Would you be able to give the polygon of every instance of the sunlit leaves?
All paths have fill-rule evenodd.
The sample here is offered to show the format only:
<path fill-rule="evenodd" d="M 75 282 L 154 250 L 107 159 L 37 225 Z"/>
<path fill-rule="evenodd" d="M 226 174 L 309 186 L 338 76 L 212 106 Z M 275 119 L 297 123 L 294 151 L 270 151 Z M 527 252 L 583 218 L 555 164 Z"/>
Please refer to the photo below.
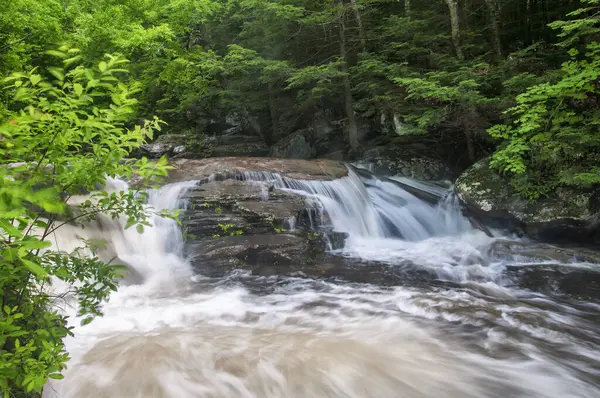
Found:
<path fill-rule="evenodd" d="M 595 42 L 586 44 L 584 55 L 575 47 L 568 51 L 571 58 L 562 65 L 560 78 L 552 82 L 544 82 L 532 85 L 516 97 L 516 105 L 507 111 L 512 123 L 508 125 L 497 125 L 488 130 L 491 136 L 505 141 L 492 157 L 491 166 L 511 176 L 513 187 L 524 196 L 531 199 L 550 194 L 557 185 L 591 186 L 600 183 L 597 153 L 600 148 L 600 142 L 597 138 L 600 115 L 596 99 L 600 93 L 598 82 L 600 75 L 600 60 L 599 45 Z M 558 36 L 569 37 L 562 44 L 572 44 L 577 40 L 598 32 L 596 16 L 577 20 L 553 22 L 552 26 L 562 32 Z M 580 16 L 588 13 L 589 9 L 576 12 L 571 16 Z M 589 4 L 599 4 L 598 0 L 589 0 Z"/>
<path fill-rule="evenodd" d="M 62 339 L 71 332 L 65 325 L 65 318 L 54 311 L 56 297 L 49 297 L 47 287 L 51 276 L 72 285 L 72 293 L 78 300 L 79 313 L 88 322 L 100 314 L 102 304 L 117 287 L 116 279 L 122 274 L 122 267 L 107 264 L 98 257 L 100 242 L 82 241 L 81 247 L 69 252 L 55 251 L 50 238 L 55 231 L 67 224 L 84 226 L 100 217 L 124 218 L 140 232 L 148 225 L 153 210 L 146 207 L 147 195 L 142 191 L 131 190 L 114 193 L 98 190 L 105 185 L 107 177 L 130 177 L 135 174 L 140 183 L 156 183 L 166 174 L 168 167 L 165 159 L 155 162 L 141 161 L 136 164 L 121 161 L 160 129 L 161 121 L 156 118 L 133 125 L 129 124 L 137 102 L 132 96 L 136 90 L 120 81 L 128 61 L 120 57 L 107 55 L 94 69 L 78 65 L 79 51 L 62 47 L 47 54 L 63 64 L 44 71 L 33 70 L 26 73 L 16 73 L 5 80 L 5 88 L 14 93 L 14 109 L 0 125 L 0 155 L 3 159 L 0 174 L 0 288 L 3 293 L 4 312 L 0 318 L 0 389 L 4 392 L 40 392 L 48 378 L 60 379 L 67 359 Z M 78 204 L 69 202 L 72 196 L 91 191 L 90 200 Z"/>

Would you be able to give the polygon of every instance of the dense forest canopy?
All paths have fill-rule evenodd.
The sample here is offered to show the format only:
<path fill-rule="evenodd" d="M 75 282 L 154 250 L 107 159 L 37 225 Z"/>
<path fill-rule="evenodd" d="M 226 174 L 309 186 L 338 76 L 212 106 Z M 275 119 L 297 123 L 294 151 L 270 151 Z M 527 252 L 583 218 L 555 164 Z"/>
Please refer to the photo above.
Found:
<path fill-rule="evenodd" d="M 592 186 L 600 182 L 600 58 L 599 29 L 600 0 L 43 0 L 4 0 L 0 9 L 0 79 L 5 81 L 0 96 L 0 142 L 2 162 L 41 162 L 33 170 L 25 168 L 4 169 L 2 229 L 4 242 L 2 288 L 10 293 L 3 299 L 3 333 L 14 333 L 0 341 L 7 367 L 0 366 L 0 387 L 6 391 L 39 391 L 49 374 L 57 378 L 65 360 L 60 342 L 67 333 L 57 315 L 37 318 L 13 330 L 23 316 L 47 305 L 49 300 L 22 285 L 51 273 L 60 273 L 71 281 L 87 275 L 72 275 L 74 265 L 55 257 L 55 266 L 37 255 L 45 245 L 28 239 L 32 221 L 47 232 L 52 230 L 52 216 L 46 225 L 39 218 L 65 211 L 60 201 L 79 190 L 94 188 L 107 175 L 132 173 L 132 169 L 118 163 L 162 125 L 155 116 L 167 123 L 162 132 L 185 134 L 198 140 L 221 133 L 231 119 L 243 120 L 244 130 L 271 145 L 305 128 L 315 120 L 325 119 L 337 129 L 316 155 L 335 150 L 346 150 L 350 158 L 359 156 L 363 143 L 370 141 L 388 142 L 401 135 L 420 135 L 443 141 L 458 165 L 466 166 L 481 158 L 492 155 L 491 166 L 508 177 L 516 190 L 531 200 L 551 194 L 558 185 Z M 107 196 L 96 205 L 110 212 L 129 211 L 133 225 L 145 219 L 137 199 Z M 56 168 L 53 192 L 38 188 L 47 177 L 42 162 Z M 136 165 L 150 176 L 165 173 L 164 163 L 153 169 L 143 163 Z M 101 290 L 87 307 L 91 314 L 100 313 L 96 303 L 108 294 Z M 15 173 L 25 173 L 31 177 L 25 187 L 15 184 Z M 51 336 L 40 336 L 32 332 L 50 324 Z M 14 342 L 17 335 L 30 344 L 26 350 Z M 31 307 L 21 308 L 23 297 L 29 297 Z M 25 110 L 37 109 L 46 116 L 40 117 Z M 25 356 L 34 362 L 23 365 Z M 101 276 L 111 278 L 113 270 Z"/>
<path fill-rule="evenodd" d="M 51 0 L 47 1 L 11 0 L 0 15 L 0 74 L 52 66 L 53 61 L 44 51 L 65 44 L 81 50 L 79 56 L 90 66 L 107 53 L 117 53 L 131 61 L 131 82 L 139 89 L 137 115 L 131 122 L 156 115 L 168 123 L 168 132 L 196 135 L 219 133 L 228 118 L 240 118 L 269 145 L 307 126 L 310 121 L 324 115 L 340 127 L 336 145 L 329 143 L 326 149 L 351 148 L 355 153 L 363 140 L 399 133 L 444 135 L 458 149 L 454 155 L 465 165 L 493 151 L 505 139 L 494 163 L 498 169 L 521 175 L 514 182 L 525 194 L 535 198 L 555 184 L 596 182 L 588 170 L 573 169 L 564 163 L 595 164 L 595 158 L 578 158 L 596 143 L 590 130 L 584 143 L 566 131 L 580 131 L 578 117 L 594 121 L 596 108 L 594 75 L 597 0 L 440 0 L 436 1 L 346 0 L 324 1 L 286 0 L 97 0 Z M 531 114 L 546 107 L 538 117 L 558 120 L 521 137 L 529 125 L 488 129 Z M 564 89 L 566 74 L 582 74 L 583 81 L 563 98 L 551 91 Z M 524 98 L 529 87 L 537 87 L 546 98 Z M 533 176 L 523 173 L 530 162 L 535 170 Z M 9 107 L 9 92 L 4 92 L 4 107 Z M 542 178 L 550 180 L 552 184 L 535 185 Z M 541 161 L 545 166 L 541 172 L 537 166 Z"/>

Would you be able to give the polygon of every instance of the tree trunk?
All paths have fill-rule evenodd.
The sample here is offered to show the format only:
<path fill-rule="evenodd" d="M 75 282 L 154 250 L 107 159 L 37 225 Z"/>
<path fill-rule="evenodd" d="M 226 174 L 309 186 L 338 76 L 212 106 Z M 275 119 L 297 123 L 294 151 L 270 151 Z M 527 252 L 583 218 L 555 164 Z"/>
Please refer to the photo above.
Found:
<path fill-rule="evenodd" d="M 526 14 L 527 34 L 528 38 L 527 42 L 530 46 L 533 42 L 533 38 L 532 33 L 530 16 L 531 10 L 531 0 L 527 0 L 526 5 Z"/>
<path fill-rule="evenodd" d="M 496 57 L 501 60 L 502 55 L 502 51 L 500 35 L 500 27 L 499 29 L 500 21 L 500 3 L 496 0 L 485 0 L 486 5 L 490 16 L 490 21 L 493 38 L 493 45 Z"/>
<path fill-rule="evenodd" d="M 352 10 L 353 10 L 355 17 L 357 22 L 360 42 L 361 44 L 361 48 L 362 52 L 366 52 L 367 51 L 365 35 L 364 34 L 364 30 L 360 13 L 360 11 L 358 8 L 356 0 L 350 0 Z"/>
<path fill-rule="evenodd" d="M 465 111 L 463 115 L 462 130 L 463 130 L 467 146 L 467 153 L 470 161 L 473 162 L 476 160 L 476 154 L 475 141 L 480 123 L 480 117 L 475 106 L 471 104 Z"/>
<path fill-rule="evenodd" d="M 465 131 L 464 133 L 465 135 L 467 147 L 467 153 L 470 161 L 475 161 L 476 159 L 474 140 L 473 136 L 470 131 Z"/>
<path fill-rule="evenodd" d="M 411 9 L 411 0 L 405 0 L 404 9 L 405 7 L 405 15 L 406 17 L 410 17 Z"/>
<path fill-rule="evenodd" d="M 445 0 L 448 6 L 450 14 L 451 22 L 451 28 L 452 40 L 455 50 L 457 56 L 460 60 L 464 60 L 464 55 L 461 44 L 460 33 L 460 20 L 459 13 L 458 0 Z"/>
<path fill-rule="evenodd" d="M 347 55 L 346 46 L 346 30 L 343 13 L 340 17 L 339 27 L 340 37 L 340 54 L 343 61 L 342 66 L 342 70 L 344 73 L 343 81 L 344 91 L 344 102 L 347 121 L 348 137 L 350 145 L 353 151 L 357 150 L 359 146 L 358 131 L 357 123 L 353 109 L 353 101 L 350 81 L 349 76 Z"/>
<path fill-rule="evenodd" d="M 270 114 L 272 126 L 271 139 L 273 142 L 277 142 L 281 138 L 279 128 L 279 119 L 275 95 L 275 91 L 271 83 L 269 86 L 269 104 Z"/>

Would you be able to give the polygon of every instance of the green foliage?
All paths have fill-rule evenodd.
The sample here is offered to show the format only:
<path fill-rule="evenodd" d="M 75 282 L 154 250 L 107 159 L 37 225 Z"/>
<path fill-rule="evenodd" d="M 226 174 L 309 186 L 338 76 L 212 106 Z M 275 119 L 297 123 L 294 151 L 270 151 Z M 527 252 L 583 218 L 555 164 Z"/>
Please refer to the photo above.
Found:
<path fill-rule="evenodd" d="M 571 58 L 562 65 L 560 76 L 555 81 L 540 83 L 530 87 L 516 97 L 516 105 L 506 112 L 512 123 L 493 126 L 489 131 L 493 137 L 504 140 L 503 144 L 493 156 L 491 166 L 509 174 L 516 190 L 532 200 L 551 193 L 558 185 L 570 185 L 587 187 L 600 183 L 600 170 L 597 165 L 599 160 L 600 140 L 598 134 L 600 123 L 600 108 L 598 102 L 600 95 L 599 77 L 600 73 L 600 44 L 592 42 L 583 47 L 581 54 L 579 48 L 570 48 L 569 53 Z M 573 43 L 573 38 L 581 39 L 590 33 L 597 33 L 587 19 L 552 24 L 563 32 L 559 35 L 568 39 L 563 43 Z M 581 15 L 586 9 L 572 14 Z"/>
<path fill-rule="evenodd" d="M 90 199 L 78 205 L 67 203 L 72 195 L 95 190 L 106 183 L 106 177 L 139 175 L 143 180 L 152 182 L 167 174 L 166 159 L 153 164 L 144 159 L 133 163 L 120 162 L 161 127 L 158 119 L 128 127 L 136 105 L 132 88 L 122 82 L 127 62 L 118 56 L 107 56 L 93 67 L 82 67 L 78 50 L 62 48 L 48 54 L 59 59 L 60 66 L 14 73 L 5 79 L 5 89 L 14 97 L 0 126 L 0 182 L 0 291 L 2 295 L 0 318 L 0 390 L 5 398 L 40 392 L 48 378 L 59 379 L 68 359 L 62 340 L 72 331 L 66 326 L 66 318 L 56 310 L 59 299 L 52 294 L 52 284 L 57 278 L 72 286 L 70 293 L 79 303 L 79 312 L 86 324 L 101 313 L 101 304 L 117 287 L 117 278 L 121 273 L 121 267 L 104 263 L 96 256 L 102 242 L 81 241 L 81 247 L 69 252 L 59 251 L 51 245 L 52 233 L 67 224 L 85 224 L 102 215 L 114 218 L 125 217 L 128 226 L 135 226 L 141 233 L 153 210 L 145 207 L 146 198 L 143 193 L 134 191 L 110 193 L 102 191 L 92 194 Z"/>
<path fill-rule="evenodd" d="M 3 294 L 0 322 L 0 388 L 5 395 L 39 392 L 48 377 L 59 378 L 67 358 L 61 340 L 70 332 L 47 292 L 51 280 L 57 278 L 78 287 L 70 293 L 79 300 L 85 322 L 101 314 L 101 304 L 116 287 L 115 279 L 122 270 L 118 266 L 103 264 L 96 255 L 100 242 L 86 242 L 70 253 L 56 251 L 45 242 L 63 224 L 86 224 L 98 216 L 121 217 L 140 232 L 150 223 L 143 192 L 97 192 L 78 206 L 66 205 L 72 196 L 104 186 L 107 176 L 139 177 L 151 184 L 166 174 L 166 160 L 121 162 L 130 152 L 160 132 L 162 122 L 150 115 L 158 115 L 169 124 L 170 133 L 184 133 L 191 149 L 207 157 L 213 153 L 206 137 L 224 132 L 233 114 L 243 119 L 244 133 L 257 133 L 269 144 L 311 124 L 316 114 L 328 120 L 327 146 L 346 142 L 344 129 L 356 113 L 371 125 L 371 139 L 385 131 L 381 121 L 392 115 L 402 122 L 402 133 L 431 134 L 445 145 L 458 148 L 456 157 L 474 160 L 494 151 L 492 166 L 509 176 L 516 190 L 531 200 L 550 193 L 559 185 L 589 187 L 600 183 L 599 113 L 600 28 L 598 24 L 600 0 L 499 1 L 459 0 L 458 31 L 453 33 L 447 1 L 412 1 L 399 1 L 233 0 L 9 0 L 0 10 L 0 79 L 7 79 L 0 94 L 0 284 Z M 241 234 L 232 225 L 222 224 L 220 235 Z"/>
<path fill-rule="evenodd" d="M 221 229 L 221 233 L 215 234 L 213 234 L 213 238 L 218 238 L 222 236 L 236 236 L 243 235 L 244 231 L 241 229 L 233 230 L 234 227 L 235 229 L 235 224 L 218 224 L 219 228 Z"/>

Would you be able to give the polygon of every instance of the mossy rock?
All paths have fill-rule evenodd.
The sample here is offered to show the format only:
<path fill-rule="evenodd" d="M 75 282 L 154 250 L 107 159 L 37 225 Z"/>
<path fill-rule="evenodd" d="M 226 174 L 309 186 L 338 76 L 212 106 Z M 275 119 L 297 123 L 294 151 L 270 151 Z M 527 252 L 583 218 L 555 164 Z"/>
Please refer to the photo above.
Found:
<path fill-rule="evenodd" d="M 524 199 L 512 189 L 508 180 L 489 168 L 489 159 L 483 159 L 466 170 L 456 181 L 456 190 L 461 200 L 470 211 L 477 215 L 503 221 L 503 224 L 515 230 L 519 230 L 532 237 L 544 240 L 555 241 L 596 242 L 600 239 L 598 232 L 598 194 L 592 190 L 588 190 L 565 187 L 558 188 L 551 196 L 539 199 L 534 202 Z"/>

